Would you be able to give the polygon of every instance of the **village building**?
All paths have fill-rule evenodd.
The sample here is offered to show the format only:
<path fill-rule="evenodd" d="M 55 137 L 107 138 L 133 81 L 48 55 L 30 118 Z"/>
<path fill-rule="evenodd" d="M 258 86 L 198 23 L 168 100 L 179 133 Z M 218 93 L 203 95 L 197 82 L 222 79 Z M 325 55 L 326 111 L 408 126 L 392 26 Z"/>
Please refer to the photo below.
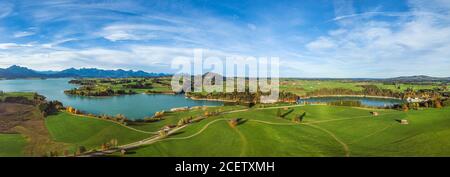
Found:
<path fill-rule="evenodd" d="M 162 126 L 161 130 L 164 131 L 168 132 L 169 131 L 174 127 L 170 125 L 167 125 L 163 127 Z"/>
<path fill-rule="evenodd" d="M 400 119 L 400 124 L 407 125 L 405 124 L 409 124 L 408 120 L 404 119 L 402 119 L 401 121 Z"/>
<path fill-rule="evenodd" d="M 169 111 L 174 112 L 185 111 L 189 109 L 190 108 L 186 106 L 186 107 L 173 108 Z"/>
<path fill-rule="evenodd" d="M 409 103 L 418 103 L 426 101 L 425 99 L 417 98 L 418 97 L 414 98 L 409 97 L 405 100 Z"/>

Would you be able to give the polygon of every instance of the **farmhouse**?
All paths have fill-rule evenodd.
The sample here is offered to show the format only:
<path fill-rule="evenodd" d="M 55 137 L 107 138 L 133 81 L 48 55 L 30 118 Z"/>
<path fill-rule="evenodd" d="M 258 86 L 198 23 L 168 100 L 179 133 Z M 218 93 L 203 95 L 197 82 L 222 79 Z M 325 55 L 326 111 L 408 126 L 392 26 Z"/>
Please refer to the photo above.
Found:
<path fill-rule="evenodd" d="M 400 124 L 407 125 L 405 124 L 409 124 L 409 123 L 406 119 L 402 119 L 401 121 L 400 119 Z"/>
<path fill-rule="evenodd" d="M 169 111 L 174 112 L 185 111 L 189 109 L 187 106 L 185 107 L 173 108 Z"/>
<path fill-rule="evenodd" d="M 126 155 L 127 151 L 125 149 L 121 149 L 120 153 L 123 155 Z"/>
<path fill-rule="evenodd" d="M 378 116 L 380 114 L 377 112 L 371 111 L 373 112 L 369 112 L 374 116 Z"/>
<path fill-rule="evenodd" d="M 418 103 L 426 101 L 425 99 L 421 99 L 416 97 L 417 98 L 413 98 L 409 97 L 406 99 L 408 103 Z"/>
<path fill-rule="evenodd" d="M 170 131 L 171 128 L 169 126 L 165 126 L 160 130 L 166 131 Z"/>
<path fill-rule="evenodd" d="M 450 92 L 446 92 L 442 93 L 442 96 L 445 97 L 450 97 Z"/>

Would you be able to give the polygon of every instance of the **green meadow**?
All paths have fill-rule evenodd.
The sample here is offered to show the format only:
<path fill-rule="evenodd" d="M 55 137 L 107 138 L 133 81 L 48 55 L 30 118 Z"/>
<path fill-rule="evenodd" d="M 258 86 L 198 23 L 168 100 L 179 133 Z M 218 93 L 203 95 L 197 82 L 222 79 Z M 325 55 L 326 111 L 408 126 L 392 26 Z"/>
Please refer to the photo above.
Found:
<path fill-rule="evenodd" d="M 112 121 L 60 112 L 45 119 L 45 124 L 53 141 L 64 144 L 67 151 L 74 152 L 77 147 L 84 146 L 88 150 L 94 149 L 99 150 L 102 144 L 116 138 L 120 146 L 157 136 L 156 131 L 169 124 L 176 124 L 181 118 L 202 116 L 205 111 L 221 111 L 219 115 L 209 117 L 199 122 L 192 123 L 168 136 L 151 143 L 129 150 L 126 156 L 242 156 L 259 157 L 263 156 L 284 157 L 330 157 L 385 156 L 450 156 L 450 111 L 450 107 L 413 110 L 406 112 L 388 109 L 376 109 L 319 105 L 297 105 L 282 104 L 278 105 L 258 105 L 250 109 L 240 106 L 230 106 L 212 107 L 179 112 L 168 112 L 161 121 L 126 126 Z M 23 156 L 23 150 L 27 143 L 26 139 L 20 134 L 0 134 L 0 156 Z M 303 112 L 305 115 L 300 123 L 291 120 Z M 229 121 L 233 119 L 240 119 L 238 126 L 231 126 Z M 407 120 L 409 124 L 400 124 L 399 120 Z M 372 111 L 379 112 L 378 116 L 371 115 Z M 112 156 L 123 156 L 115 152 Z"/>
<path fill-rule="evenodd" d="M 32 100 L 35 95 L 35 93 L 27 92 L 0 92 L 0 101 L 2 101 L 7 97 L 24 97 L 28 99 Z"/>
<path fill-rule="evenodd" d="M 141 132 L 133 130 L 125 126 L 109 121 L 99 119 L 73 115 L 65 112 L 60 112 L 59 114 L 50 116 L 46 118 L 45 123 L 53 140 L 57 142 L 68 143 L 73 149 L 79 146 L 83 146 L 88 149 L 99 148 L 102 143 L 108 142 L 112 139 L 117 139 L 119 145 L 130 143 L 143 139 L 148 138 L 151 134 Z"/>
<path fill-rule="evenodd" d="M 295 107 L 293 112 L 283 118 L 277 117 L 277 109 L 254 109 L 249 111 L 237 112 L 208 118 L 202 122 L 190 125 L 179 132 L 155 143 L 134 150 L 129 156 L 320 156 L 450 156 L 450 142 L 448 138 L 450 122 L 450 109 L 430 109 L 405 112 L 390 110 L 373 110 L 345 107 L 335 107 L 320 105 L 309 105 L 300 107 Z M 294 123 L 290 120 L 296 113 L 306 111 L 306 115 L 302 123 Z M 232 128 L 227 121 L 233 118 L 240 118 L 244 121 L 236 127 Z M 398 121 L 402 119 L 408 120 L 409 125 L 402 125 Z M 381 115 L 377 116 L 371 115 L 370 111 L 377 111 Z"/>
<path fill-rule="evenodd" d="M 25 137 L 19 134 L 0 134 L 0 157 L 13 157 L 24 156 L 23 152 L 25 147 L 27 143 Z"/>

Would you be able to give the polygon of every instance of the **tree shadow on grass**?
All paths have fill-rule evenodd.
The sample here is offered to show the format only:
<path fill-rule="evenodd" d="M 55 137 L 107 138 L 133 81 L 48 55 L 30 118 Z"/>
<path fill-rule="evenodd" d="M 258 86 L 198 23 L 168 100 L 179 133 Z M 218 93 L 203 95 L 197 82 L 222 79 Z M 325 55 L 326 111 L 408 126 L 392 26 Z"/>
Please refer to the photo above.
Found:
<path fill-rule="evenodd" d="M 238 118 L 237 121 L 237 125 L 241 125 L 247 122 L 248 120 L 249 119 Z"/>

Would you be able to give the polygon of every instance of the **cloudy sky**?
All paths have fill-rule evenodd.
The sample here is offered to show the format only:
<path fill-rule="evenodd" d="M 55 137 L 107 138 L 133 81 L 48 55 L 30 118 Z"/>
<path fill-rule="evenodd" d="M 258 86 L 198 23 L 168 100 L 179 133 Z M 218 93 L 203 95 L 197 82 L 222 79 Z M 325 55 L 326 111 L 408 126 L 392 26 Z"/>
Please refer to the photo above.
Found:
<path fill-rule="evenodd" d="M 446 0 L 400 1 L 385 0 L 381 1 L 373 0 L 297 0 L 293 1 L 233 0 L 95 0 L 77 2 L 70 0 L 0 0 L 0 69 L 15 64 L 39 70 L 58 70 L 67 68 L 96 67 L 106 69 L 129 69 L 153 72 L 175 72 L 169 67 L 172 59 L 180 56 L 193 57 L 193 49 L 203 49 L 207 55 L 219 57 L 230 56 L 279 57 L 281 61 L 281 76 L 298 77 L 389 77 L 421 74 L 435 76 L 450 76 L 450 1 Z"/>

